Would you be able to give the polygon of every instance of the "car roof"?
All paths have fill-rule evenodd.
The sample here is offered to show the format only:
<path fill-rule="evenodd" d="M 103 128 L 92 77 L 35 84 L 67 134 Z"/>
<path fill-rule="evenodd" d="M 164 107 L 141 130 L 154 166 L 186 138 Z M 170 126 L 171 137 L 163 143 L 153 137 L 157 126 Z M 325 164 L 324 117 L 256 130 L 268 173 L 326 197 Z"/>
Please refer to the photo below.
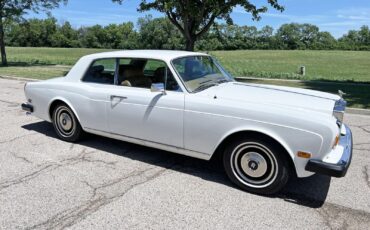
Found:
<path fill-rule="evenodd" d="M 183 51 L 173 50 L 121 50 L 123 51 L 118 51 L 108 52 L 98 53 L 85 56 L 85 58 L 91 59 L 110 58 L 136 58 L 157 59 L 166 61 L 170 61 L 177 58 L 187 56 L 196 56 L 201 55 L 203 56 L 208 54 L 196 52 Z"/>

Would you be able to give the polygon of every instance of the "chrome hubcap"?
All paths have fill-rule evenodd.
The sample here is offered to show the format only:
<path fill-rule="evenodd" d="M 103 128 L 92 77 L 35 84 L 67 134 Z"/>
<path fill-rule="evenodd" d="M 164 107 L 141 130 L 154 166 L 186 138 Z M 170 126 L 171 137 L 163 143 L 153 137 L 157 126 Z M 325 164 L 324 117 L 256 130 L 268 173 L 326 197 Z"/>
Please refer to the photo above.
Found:
<path fill-rule="evenodd" d="M 262 176 L 266 173 L 267 169 L 267 163 L 265 159 L 259 153 L 255 152 L 248 152 L 242 156 L 241 161 L 241 167 L 244 173 L 252 177 L 257 178 Z"/>
<path fill-rule="evenodd" d="M 59 119 L 60 127 L 65 131 L 69 131 L 72 127 L 72 120 L 69 114 L 68 114 L 64 112 L 60 114 Z"/>
<path fill-rule="evenodd" d="M 273 183 L 277 176 L 278 171 L 278 167 L 276 159 L 274 155 L 268 148 L 261 144 L 254 142 L 247 142 L 241 144 L 234 149 L 231 156 L 231 164 L 232 170 L 237 179 L 242 183 L 248 186 L 256 188 L 261 188 L 266 187 Z"/>
<path fill-rule="evenodd" d="M 72 136 L 75 130 L 75 121 L 73 115 L 72 117 L 72 113 L 67 107 L 61 106 L 55 111 L 55 123 L 58 133 L 64 137 L 68 137 Z"/>

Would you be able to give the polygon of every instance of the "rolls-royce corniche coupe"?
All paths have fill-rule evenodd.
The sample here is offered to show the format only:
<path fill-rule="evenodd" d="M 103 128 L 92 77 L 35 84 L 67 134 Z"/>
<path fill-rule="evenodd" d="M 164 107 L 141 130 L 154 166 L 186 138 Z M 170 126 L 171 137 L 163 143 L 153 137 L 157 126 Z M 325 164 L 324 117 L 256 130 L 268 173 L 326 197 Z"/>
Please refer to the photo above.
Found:
<path fill-rule="evenodd" d="M 346 104 L 341 95 L 337 95 L 304 89 L 237 82 L 215 59 L 207 54 L 181 51 L 136 50 L 101 53 L 82 57 L 69 72 L 66 76 L 44 81 L 27 83 L 24 87 L 27 103 L 22 104 L 22 109 L 42 119 L 52 123 L 59 138 L 65 141 L 74 142 L 78 141 L 84 133 L 91 133 L 206 160 L 216 156 L 222 159 L 225 171 L 231 181 L 246 191 L 261 194 L 272 194 L 282 189 L 291 176 L 307 177 L 317 173 L 342 178 L 346 173 L 352 157 L 352 132 L 343 122 Z"/>

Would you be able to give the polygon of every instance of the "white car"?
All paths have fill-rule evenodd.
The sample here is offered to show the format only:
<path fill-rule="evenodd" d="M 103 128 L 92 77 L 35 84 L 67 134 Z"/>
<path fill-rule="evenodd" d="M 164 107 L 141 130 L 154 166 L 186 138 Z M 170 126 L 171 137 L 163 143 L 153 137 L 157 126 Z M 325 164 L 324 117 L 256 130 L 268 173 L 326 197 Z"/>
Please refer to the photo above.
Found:
<path fill-rule="evenodd" d="M 338 177 L 344 176 L 350 164 L 352 153 L 352 135 L 350 129 L 342 123 L 346 104 L 341 96 L 311 90 L 235 82 L 216 60 L 207 54 L 181 51 L 137 50 L 111 52 L 89 55 L 81 58 L 66 76 L 45 81 L 28 83 L 24 86 L 27 103 L 21 105 L 23 110 L 52 123 L 58 136 L 65 141 L 75 142 L 86 132 L 208 160 L 217 155 L 222 157 L 225 170 L 231 181 L 247 191 L 262 194 L 271 194 L 280 190 L 287 183 L 289 176 L 307 177 L 317 173 Z"/>

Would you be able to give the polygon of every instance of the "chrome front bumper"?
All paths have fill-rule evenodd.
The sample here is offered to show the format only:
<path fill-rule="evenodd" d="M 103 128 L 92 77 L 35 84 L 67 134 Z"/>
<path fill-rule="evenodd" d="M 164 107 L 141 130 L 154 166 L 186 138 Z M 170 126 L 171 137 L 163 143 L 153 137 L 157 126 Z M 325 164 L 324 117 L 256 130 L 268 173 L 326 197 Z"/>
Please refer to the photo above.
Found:
<path fill-rule="evenodd" d="M 335 177 L 344 177 L 350 165 L 352 157 L 353 142 L 352 137 L 352 133 L 349 127 L 343 124 L 344 128 L 344 133 L 342 132 L 339 143 L 337 147 L 341 154 L 339 160 L 335 163 L 330 160 L 322 160 L 313 159 L 309 160 L 305 168 L 305 170 L 321 174 L 323 174 Z M 335 150 L 332 155 L 339 154 Z M 336 157 L 329 156 L 328 159 L 331 157 L 335 159 Z"/>

